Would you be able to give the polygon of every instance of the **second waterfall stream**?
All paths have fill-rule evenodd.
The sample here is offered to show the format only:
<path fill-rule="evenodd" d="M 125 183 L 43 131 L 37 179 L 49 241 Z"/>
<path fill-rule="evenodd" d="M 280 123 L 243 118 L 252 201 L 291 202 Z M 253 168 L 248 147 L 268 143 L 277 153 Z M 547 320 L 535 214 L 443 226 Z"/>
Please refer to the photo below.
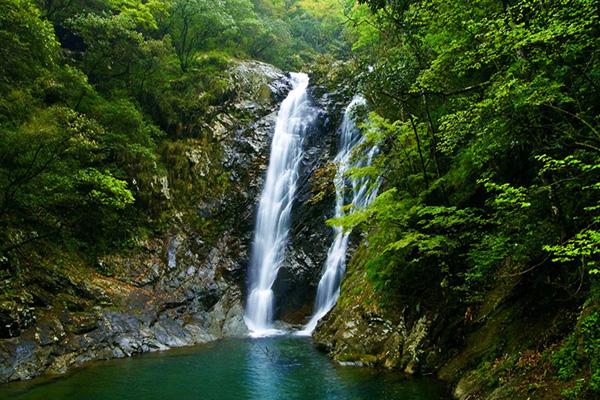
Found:
<path fill-rule="evenodd" d="M 292 89 L 281 105 L 277 118 L 265 182 L 259 204 L 249 269 L 249 293 L 244 318 L 251 335 L 257 337 L 282 333 L 273 327 L 275 300 L 273 289 L 280 268 L 284 260 L 290 227 L 292 206 L 294 202 L 300 163 L 303 154 L 302 145 L 305 134 L 314 121 L 314 111 L 310 104 L 307 93 L 309 77 L 302 73 L 291 73 Z M 346 204 L 349 200 L 353 209 L 361 209 L 368 205 L 377 194 L 377 187 L 373 188 L 368 178 L 351 178 L 347 176 L 350 169 L 370 164 L 377 151 L 377 146 L 367 149 L 361 154 L 354 154 L 365 140 L 356 124 L 356 111 L 367 104 L 362 96 L 355 96 L 345 110 L 340 131 L 339 151 L 335 159 L 337 170 L 334 181 L 336 193 L 335 218 L 344 217 Z M 316 326 L 317 322 L 333 308 L 339 296 L 341 281 L 344 273 L 350 233 L 337 226 L 334 229 L 334 239 L 329 249 L 318 288 L 312 317 L 299 334 L 310 335 Z"/>
<path fill-rule="evenodd" d="M 269 163 L 264 187 L 260 198 L 250 262 L 249 292 L 244 319 L 252 336 L 264 336 L 278 332 L 272 327 L 275 301 L 272 288 L 284 258 L 297 182 L 299 165 L 302 157 L 302 146 L 303 136 L 314 120 L 307 93 L 309 79 L 307 75 L 302 73 L 291 73 L 292 89 L 281 105 L 278 115 L 271 147 Z"/>
<path fill-rule="evenodd" d="M 350 200 L 351 207 L 355 210 L 363 208 L 370 204 L 377 195 L 377 181 L 373 188 L 368 177 L 352 178 L 347 176 L 349 169 L 370 165 L 378 150 L 376 146 L 366 149 L 364 154 L 355 154 L 365 140 L 356 124 L 356 113 L 359 108 L 366 106 L 366 100 L 361 96 L 355 96 L 345 111 L 340 131 L 340 148 L 335 160 L 337 171 L 334 180 L 336 193 L 335 218 L 339 218 L 345 215 L 346 199 Z M 328 251 L 327 257 L 321 278 L 318 285 L 313 314 L 310 320 L 299 334 L 304 335 L 310 335 L 315 328 L 319 320 L 325 316 L 334 306 L 339 296 L 341 280 L 345 271 L 347 251 L 350 232 L 344 231 L 342 227 L 334 226 L 334 239 Z"/>

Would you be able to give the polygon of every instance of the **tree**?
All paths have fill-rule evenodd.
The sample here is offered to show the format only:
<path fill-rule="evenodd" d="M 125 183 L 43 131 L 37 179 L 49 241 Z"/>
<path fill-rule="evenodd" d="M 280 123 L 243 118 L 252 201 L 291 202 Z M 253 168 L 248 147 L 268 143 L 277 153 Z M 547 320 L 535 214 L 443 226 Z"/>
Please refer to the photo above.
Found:
<path fill-rule="evenodd" d="M 49 22 L 40 20 L 40 12 L 30 0 L 0 0 L 0 41 L 2 45 L 0 49 L 0 93 L 6 93 L 7 85 L 14 84 L 30 79 L 34 79 L 50 66 L 57 55 L 58 44 L 55 38 L 52 26 Z"/>
<path fill-rule="evenodd" d="M 187 71 L 194 56 L 195 52 L 207 48 L 208 44 L 217 37 L 217 35 L 233 27 L 234 23 L 233 18 L 227 14 L 225 7 L 225 2 L 221 0 L 214 1 L 204 0 L 176 0 L 173 4 L 171 12 L 171 19 L 169 23 L 169 31 L 172 37 L 176 53 L 180 61 L 180 66 L 183 71 Z"/>

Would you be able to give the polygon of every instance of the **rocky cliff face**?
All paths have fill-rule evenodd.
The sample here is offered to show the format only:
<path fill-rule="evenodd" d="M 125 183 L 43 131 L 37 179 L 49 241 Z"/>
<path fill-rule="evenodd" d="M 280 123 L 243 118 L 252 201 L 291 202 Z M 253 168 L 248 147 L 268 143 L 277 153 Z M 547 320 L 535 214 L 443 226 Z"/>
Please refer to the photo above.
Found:
<path fill-rule="evenodd" d="M 436 364 L 438 349 L 432 337 L 433 327 L 438 317 L 434 312 L 416 312 L 407 308 L 398 312 L 391 313 L 380 305 L 381 300 L 360 266 L 364 248 L 357 251 L 348 267 L 341 291 L 341 296 L 336 306 L 318 325 L 314 335 L 317 345 L 323 350 L 329 353 L 333 359 L 343 364 L 380 367 L 402 370 L 407 373 L 421 372 L 424 365 L 424 371 L 431 371 L 431 365 Z"/>
<path fill-rule="evenodd" d="M 328 248 L 332 240 L 332 231 L 324 222 L 332 216 L 334 201 L 334 191 L 331 176 L 326 176 L 330 189 L 325 191 L 322 196 L 315 196 L 321 190 L 318 176 L 328 168 L 337 151 L 338 114 L 343 108 L 332 101 L 330 97 L 318 88 L 312 87 L 309 93 L 317 117 L 315 123 L 303 140 L 304 156 L 300 167 L 296 201 L 292 211 L 292 221 L 290 237 L 285 258 L 274 286 L 276 301 L 276 317 L 292 324 L 303 324 L 311 314 L 317 287 L 326 257 Z"/>
<path fill-rule="evenodd" d="M 262 184 L 279 103 L 289 91 L 288 78 L 284 73 L 269 65 L 257 62 L 240 62 L 228 72 L 232 98 L 216 110 L 201 128 L 213 138 L 215 151 L 210 155 L 194 139 L 177 143 L 177 151 L 183 155 L 190 180 L 199 182 L 212 171 L 220 168 L 227 178 L 222 184 L 230 188 L 220 196 L 199 196 L 196 213 L 204 224 L 219 224 L 215 237 L 206 237 L 203 230 L 183 215 L 176 214 L 166 232 L 143 239 L 131 253 L 106 255 L 97 260 L 97 268 L 86 268 L 83 260 L 71 260 L 72 272 L 56 279 L 56 286 L 42 290 L 50 299 L 31 310 L 31 322 L 17 326 L 7 319 L 7 326 L 15 326 L 0 342 L 0 382 L 30 378 L 45 373 L 60 373 L 89 360 L 129 356 L 136 353 L 165 349 L 247 334 L 243 318 L 243 299 L 247 262 L 256 205 Z M 293 236 L 293 247 L 279 289 L 279 299 L 292 298 L 299 298 L 300 303 L 310 297 L 297 287 L 318 274 L 319 250 L 305 248 L 305 238 L 313 234 L 298 228 Z M 319 150 L 325 139 L 320 135 L 327 126 L 323 115 L 307 140 L 308 150 L 303 164 L 301 196 L 306 197 L 309 190 L 308 177 L 329 155 Z M 167 175 L 155 179 L 168 199 L 180 171 L 170 171 Z M 314 247 L 321 243 L 313 237 Z M 295 225 L 304 223 L 296 217 Z M 306 208 L 295 215 L 304 215 Z M 111 271 L 102 275 L 97 271 Z"/>
<path fill-rule="evenodd" d="M 561 398 L 561 391 L 568 387 L 556 377 L 546 350 L 555 348 L 564 336 L 564 327 L 571 325 L 578 315 L 586 314 L 586 309 L 578 310 L 556 304 L 540 306 L 540 301 L 531 292 L 528 277 L 507 274 L 512 267 L 505 264 L 498 273 L 508 276 L 490 289 L 478 309 L 452 310 L 449 306 L 428 304 L 427 294 L 423 293 L 423 301 L 393 307 L 387 306 L 376 290 L 370 285 L 364 269 L 363 248 L 359 248 L 350 264 L 338 304 L 318 326 L 314 336 L 318 346 L 340 364 L 361 365 L 398 369 L 410 374 L 433 374 L 451 384 L 456 399 L 550 399 Z"/>
<path fill-rule="evenodd" d="M 226 73 L 230 93 L 226 102 L 182 130 L 196 134 L 164 144 L 164 153 L 171 166 L 164 175 L 154 178 L 165 201 L 170 203 L 175 211 L 166 229 L 141 239 L 131 252 L 105 255 L 91 262 L 72 254 L 65 254 L 60 267 L 60 274 L 55 276 L 42 269 L 31 290 L 36 306 L 27 311 L 28 321 L 15 321 L 0 308 L 0 316 L 7 327 L 0 336 L 0 382 L 25 379 L 48 373 L 62 373 L 89 360 L 125 357 L 133 354 L 201 343 L 227 337 L 241 337 L 247 334 L 243 318 L 247 269 L 256 209 L 266 171 L 279 105 L 290 89 L 289 76 L 274 67 L 260 62 L 235 62 Z M 325 89 L 316 87 L 310 93 L 317 121 L 303 140 L 304 152 L 292 218 L 292 230 L 285 260 L 275 284 L 277 318 L 293 324 L 304 323 L 311 313 L 317 284 L 331 238 L 331 230 L 323 223 L 333 212 L 333 188 L 322 188 L 332 183 L 326 172 L 336 152 L 337 130 L 346 97 L 326 95 Z M 194 210 L 178 209 L 177 197 L 186 196 L 186 204 L 194 204 Z"/>

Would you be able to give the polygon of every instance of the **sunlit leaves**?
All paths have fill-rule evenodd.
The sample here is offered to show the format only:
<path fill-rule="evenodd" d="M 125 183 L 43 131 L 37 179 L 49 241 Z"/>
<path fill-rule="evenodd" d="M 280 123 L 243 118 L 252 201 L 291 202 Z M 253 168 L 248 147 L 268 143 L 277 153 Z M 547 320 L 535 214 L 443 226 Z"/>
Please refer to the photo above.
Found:
<path fill-rule="evenodd" d="M 595 275 L 600 274 L 600 231 L 592 229 L 587 229 L 576 234 L 575 237 L 560 245 L 545 246 L 545 249 L 553 254 L 553 261 L 560 263 L 568 263 L 575 262 L 587 269 L 590 274 Z"/>
<path fill-rule="evenodd" d="M 134 198 L 132 194 L 127 188 L 127 182 L 115 178 L 107 171 L 102 172 L 94 168 L 88 168 L 80 171 L 75 178 L 78 186 L 87 191 L 90 201 L 99 205 L 113 207 L 117 209 L 122 209 L 134 202 Z"/>
<path fill-rule="evenodd" d="M 587 269 L 590 274 L 597 275 L 600 271 L 600 232 L 598 228 L 600 224 L 600 186 L 597 182 L 600 178 L 600 162 L 591 164 L 581 159 L 571 155 L 563 159 L 555 159 L 546 155 L 542 155 L 536 158 L 542 165 L 539 173 L 543 176 L 554 176 L 559 177 L 558 181 L 562 186 L 573 184 L 580 192 L 580 196 L 590 197 L 591 201 L 588 206 L 584 207 L 586 222 L 583 228 L 572 237 L 560 243 L 552 245 L 547 245 L 543 248 L 552 254 L 553 262 L 579 265 Z M 553 190 L 559 190 L 559 186 Z"/>
<path fill-rule="evenodd" d="M 58 45 L 52 25 L 47 21 L 40 20 L 40 13 L 31 0 L 0 0 L 0 59 L 0 96 L 5 94 L 4 84 L 29 79 L 34 79 L 41 73 L 43 69 L 49 67 L 54 60 L 57 54 Z"/>

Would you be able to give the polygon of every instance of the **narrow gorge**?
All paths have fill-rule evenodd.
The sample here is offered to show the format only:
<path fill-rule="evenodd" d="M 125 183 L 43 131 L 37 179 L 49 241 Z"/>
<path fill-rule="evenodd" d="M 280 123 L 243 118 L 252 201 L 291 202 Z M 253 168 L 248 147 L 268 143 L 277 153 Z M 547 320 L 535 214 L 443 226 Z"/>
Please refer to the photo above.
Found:
<path fill-rule="evenodd" d="M 0 399 L 23 400 L 341 399 L 460 400 L 597 400 L 600 387 L 600 0 L 455 0 L 0 0 Z"/>
<path fill-rule="evenodd" d="M 342 217 L 347 202 L 357 209 L 364 208 L 376 195 L 378 185 L 370 186 L 368 178 L 349 178 L 345 175 L 350 168 L 368 165 L 378 150 L 375 146 L 367 147 L 356 122 L 366 106 L 364 98 L 356 95 L 345 108 L 346 95 L 321 93 L 309 86 L 309 76 L 301 73 L 286 74 L 267 64 L 246 60 L 232 66 L 227 73 L 234 96 L 218 113 L 212 128 L 215 132 L 222 128 L 219 145 L 236 187 L 236 196 L 202 205 L 207 215 L 230 215 L 232 228 L 224 232 L 215 247 L 208 248 L 192 228 L 179 221 L 177 229 L 162 237 L 153 238 L 129 258 L 103 259 L 102 263 L 117 263 L 125 266 L 122 273 L 113 277 L 89 276 L 88 289 L 102 293 L 110 307 L 95 307 L 77 313 L 77 319 L 67 310 L 52 310 L 44 316 L 44 321 L 20 332 L 18 336 L 1 342 L 4 381 L 23 380 L 46 374 L 61 374 L 94 360 L 117 358 L 222 340 L 225 348 L 235 346 L 230 340 L 243 340 L 248 336 L 265 340 L 266 351 L 272 348 L 281 350 L 282 344 L 306 352 L 306 339 L 279 339 L 283 335 L 310 336 L 318 321 L 335 305 L 344 271 L 350 235 L 339 227 L 329 228 L 325 222 L 328 216 Z M 325 183 L 335 191 L 315 202 L 315 178 L 321 170 L 333 168 L 337 171 Z M 416 390 L 436 396 L 444 393 L 442 384 L 425 390 L 418 381 L 408 384 L 400 380 L 385 390 Z M 262 345 L 244 341 L 238 351 L 260 354 Z M 23 399 L 42 390 L 34 382 L 34 386 L 24 386 Z M 377 393 L 367 386 L 374 377 L 356 376 L 368 393 Z M 202 154 L 195 153 L 193 144 L 185 154 L 193 165 Z M 343 382 L 334 380 L 329 383 L 342 394 L 349 390 Z M 282 368 L 264 365 L 274 361 L 266 358 L 247 368 Z M 310 223 L 297 221 L 299 215 L 318 218 Z M 19 396 L 21 389 L 9 386 L 7 394 Z M 269 392 L 280 382 L 276 380 L 264 384 Z M 277 363 L 286 363 L 289 355 L 277 355 Z M 321 356 L 309 355 L 310 362 L 322 363 Z M 61 391 L 62 381 L 55 381 L 51 390 Z M 243 384 L 255 386 L 261 384 L 258 378 Z M 285 387 L 283 396 L 292 396 Z M 131 379 L 146 379 L 143 374 Z M 142 364 L 140 374 L 147 373 Z M 162 188 L 168 194 L 169 185 Z M 233 114 L 243 112 L 237 119 Z"/>

